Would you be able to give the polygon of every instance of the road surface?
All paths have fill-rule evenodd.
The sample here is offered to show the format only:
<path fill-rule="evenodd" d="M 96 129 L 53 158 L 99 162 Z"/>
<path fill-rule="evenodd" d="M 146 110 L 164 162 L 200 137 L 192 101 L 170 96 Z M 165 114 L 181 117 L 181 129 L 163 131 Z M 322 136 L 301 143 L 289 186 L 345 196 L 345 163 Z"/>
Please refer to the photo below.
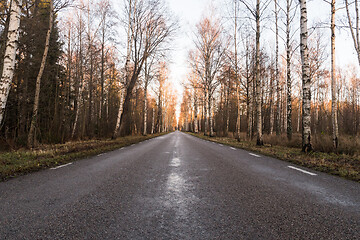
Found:
<path fill-rule="evenodd" d="M 38 172 L 0 183 L 0 239 L 360 239 L 360 184 L 290 164 L 279 160 L 199 139 L 180 132 L 176 132 L 97 156 L 77 161 L 67 165 Z"/>

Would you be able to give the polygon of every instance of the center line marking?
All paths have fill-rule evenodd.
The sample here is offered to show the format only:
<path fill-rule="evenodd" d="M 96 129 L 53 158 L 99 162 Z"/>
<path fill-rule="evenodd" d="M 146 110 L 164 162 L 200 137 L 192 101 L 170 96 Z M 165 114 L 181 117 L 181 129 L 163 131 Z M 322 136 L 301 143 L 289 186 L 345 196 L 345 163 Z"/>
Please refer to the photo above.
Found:
<path fill-rule="evenodd" d="M 69 163 L 62 165 L 52 168 L 51 169 L 53 170 L 61 168 L 72 164 L 73 163 Z"/>
<path fill-rule="evenodd" d="M 288 166 L 288 168 L 290 168 L 304 173 L 314 176 L 318 175 L 317 174 L 309 172 L 305 170 L 291 166 Z"/>
<path fill-rule="evenodd" d="M 233 150 L 235 150 L 237 149 L 233 147 L 229 147 Z"/>
<path fill-rule="evenodd" d="M 248 154 L 256 157 L 262 157 L 256 154 L 250 153 Z"/>

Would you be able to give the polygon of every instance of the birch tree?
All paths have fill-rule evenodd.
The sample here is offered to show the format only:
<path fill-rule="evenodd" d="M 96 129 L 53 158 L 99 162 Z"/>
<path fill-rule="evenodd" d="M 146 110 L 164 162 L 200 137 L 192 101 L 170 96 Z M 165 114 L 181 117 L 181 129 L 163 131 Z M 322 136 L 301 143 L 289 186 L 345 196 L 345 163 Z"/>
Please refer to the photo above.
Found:
<path fill-rule="evenodd" d="M 301 15 L 300 20 L 300 48 L 302 67 L 302 94 L 303 92 L 302 101 L 302 152 L 308 152 L 312 151 L 311 138 L 311 91 L 310 87 L 311 82 L 310 75 L 309 59 L 307 37 L 308 39 L 307 16 L 307 11 L 306 0 L 300 0 L 300 11 Z"/>
<path fill-rule="evenodd" d="M 3 65 L 3 69 L 1 78 L 0 83 L 0 126 L 4 117 L 6 104 L 14 74 L 16 57 L 17 46 L 17 42 L 19 37 L 20 17 L 21 12 L 22 0 L 12 0 L 11 2 L 10 17 L 7 38 L 5 51 Z"/>
<path fill-rule="evenodd" d="M 257 125 L 256 129 L 257 135 L 257 145 L 263 145 L 262 126 L 262 97 L 261 90 L 260 67 L 260 38 L 261 30 L 260 21 L 263 14 L 268 5 L 269 5 L 270 1 L 264 1 L 262 5 L 260 0 L 256 0 L 255 6 L 252 6 L 248 0 L 239 0 L 246 8 L 249 12 L 255 22 L 255 33 L 256 37 L 255 42 L 255 89 L 256 97 L 255 95 L 256 101 L 256 121 Z"/>
<path fill-rule="evenodd" d="M 213 106 L 212 102 L 214 93 L 219 83 L 216 79 L 218 73 L 222 66 L 225 55 L 225 49 L 224 45 L 226 44 L 225 39 L 222 39 L 222 29 L 220 24 L 218 20 L 207 17 L 200 21 L 200 22 L 197 26 L 197 30 L 194 41 L 198 57 L 191 60 L 196 71 L 202 82 L 205 89 L 206 107 L 207 107 L 206 111 L 208 122 L 208 127 L 209 135 L 212 136 L 214 135 L 213 124 L 213 118 L 212 114 Z M 205 134 L 207 125 L 205 120 Z"/>
<path fill-rule="evenodd" d="M 285 24 L 285 31 L 286 39 L 285 37 L 286 59 L 286 127 L 287 137 L 290 141 L 292 137 L 292 83 L 291 66 L 291 62 L 292 56 L 294 52 L 293 45 L 293 36 L 295 32 L 292 30 L 291 25 L 296 15 L 294 10 L 298 7 L 294 5 L 294 0 L 286 0 L 286 9 L 279 8 L 284 12 L 286 17 Z"/>
<path fill-rule="evenodd" d="M 331 20 L 330 24 L 331 36 L 331 69 L 330 73 L 331 77 L 331 108 L 332 130 L 333 146 L 335 149 L 337 148 L 339 143 L 338 136 L 339 132 L 338 127 L 337 104 L 338 104 L 336 95 L 338 90 L 337 89 L 337 83 L 335 73 L 335 66 L 336 68 L 335 61 L 335 18 L 336 8 L 335 6 L 336 2 L 335 0 L 331 0 L 331 2 L 325 1 L 329 3 L 330 3 L 331 11 Z"/>

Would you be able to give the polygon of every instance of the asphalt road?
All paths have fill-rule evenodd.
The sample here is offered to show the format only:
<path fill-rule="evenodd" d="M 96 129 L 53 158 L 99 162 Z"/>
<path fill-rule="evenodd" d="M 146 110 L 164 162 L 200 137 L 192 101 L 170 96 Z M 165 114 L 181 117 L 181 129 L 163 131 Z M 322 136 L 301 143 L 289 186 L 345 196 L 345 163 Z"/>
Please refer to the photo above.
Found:
<path fill-rule="evenodd" d="M 329 175 L 298 167 L 282 161 L 199 139 L 181 132 L 176 132 L 97 156 L 75 162 L 59 168 L 45 170 L 0 183 L 0 239 L 360 239 L 360 184 Z"/>

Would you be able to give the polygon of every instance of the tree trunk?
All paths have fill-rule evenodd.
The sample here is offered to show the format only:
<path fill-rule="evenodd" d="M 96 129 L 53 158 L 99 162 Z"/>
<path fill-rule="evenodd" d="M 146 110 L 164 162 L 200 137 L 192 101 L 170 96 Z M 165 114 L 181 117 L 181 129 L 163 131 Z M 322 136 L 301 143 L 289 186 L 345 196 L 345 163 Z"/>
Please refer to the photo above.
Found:
<path fill-rule="evenodd" d="M 234 33 L 234 45 L 235 65 L 235 81 L 237 88 L 236 87 L 237 93 L 237 121 L 236 126 L 237 136 L 237 140 L 240 141 L 241 123 L 241 106 L 240 87 L 240 80 L 238 74 L 238 65 L 237 46 L 237 32 L 238 28 L 237 23 L 237 9 L 238 11 L 237 4 L 237 0 L 234 1 L 235 6 L 235 10 L 234 15 L 235 15 Z"/>
<path fill-rule="evenodd" d="M 155 110 L 156 109 L 152 108 L 152 121 L 151 134 L 155 133 L 154 132 L 155 124 Z"/>
<path fill-rule="evenodd" d="M 332 105 L 331 111 L 332 117 L 332 129 L 333 141 L 333 145 L 335 149 L 338 147 L 338 131 L 337 110 L 337 100 L 336 96 L 337 90 L 337 86 L 335 78 L 335 10 L 335 0 L 332 0 L 331 5 L 331 83 Z"/>
<path fill-rule="evenodd" d="M 290 0 L 287 0 L 287 4 L 286 25 L 286 55 L 287 75 L 287 112 L 287 117 L 286 115 L 287 121 L 287 137 L 289 141 L 291 140 L 292 136 L 292 99 L 291 92 L 292 94 L 291 87 L 291 67 L 290 50 L 291 46 L 290 45 Z"/>
<path fill-rule="evenodd" d="M 11 4 L 10 15 L 10 19 L 7 37 L 6 47 L 4 57 L 2 74 L 0 84 L 0 127 L 4 117 L 5 109 L 7 100 L 11 86 L 11 83 L 13 79 L 15 68 L 16 55 L 18 38 L 19 38 L 20 16 L 21 10 L 22 0 L 12 0 Z"/>
<path fill-rule="evenodd" d="M 246 88 L 247 94 L 247 125 L 248 135 L 249 139 L 252 139 L 252 134 L 253 130 L 252 126 L 253 118 L 252 114 L 253 112 L 253 96 L 251 96 L 253 85 L 252 81 L 250 80 L 249 73 L 249 50 L 247 47 L 246 56 L 246 70 L 247 86 L 247 90 Z"/>
<path fill-rule="evenodd" d="M 125 89 L 122 89 L 120 95 L 120 101 L 118 113 L 117 118 L 115 130 L 112 137 L 114 140 L 118 135 L 118 131 L 120 128 L 120 122 L 123 110 L 123 103 L 124 93 Z"/>
<path fill-rule="evenodd" d="M 197 93 L 198 92 L 194 91 L 194 132 L 197 133 L 198 133 L 199 129 L 198 131 L 198 102 Z"/>
<path fill-rule="evenodd" d="M 279 124 L 280 126 L 279 119 L 279 93 L 279 67 L 279 60 L 278 56 L 279 51 L 278 36 L 278 12 L 277 0 L 274 0 L 275 22 L 275 48 L 275 79 L 277 91 L 277 115 L 276 130 L 276 134 L 278 135 L 280 134 L 279 129 Z M 274 126 L 275 111 L 273 105 L 273 112 L 270 117 L 270 134 L 274 133 L 273 132 Z"/>
<path fill-rule="evenodd" d="M 160 85 L 158 100 L 158 114 L 157 123 L 158 133 L 161 133 L 162 129 L 162 119 L 163 121 L 162 116 L 163 116 L 162 109 L 162 86 Z"/>
<path fill-rule="evenodd" d="M 256 9 L 256 61 L 256 98 L 257 128 L 257 145 L 263 145 L 262 128 L 262 108 L 261 99 L 262 101 L 261 92 L 260 69 L 260 0 L 257 0 Z"/>
<path fill-rule="evenodd" d="M 10 21 L 10 15 L 11 11 L 8 11 L 6 14 L 6 19 L 4 23 L 3 28 L 1 35 L 0 42 L 2 43 L 0 49 L 0 76 L 2 76 L 3 69 L 4 65 L 4 57 L 6 46 L 8 34 L 9 27 Z"/>
<path fill-rule="evenodd" d="M 144 121 L 143 126 L 144 124 L 143 135 L 146 136 L 147 134 L 147 107 L 148 109 L 147 104 L 147 80 L 145 80 L 146 82 L 145 81 L 144 96 Z"/>
<path fill-rule="evenodd" d="M 237 86 L 237 113 L 238 111 L 237 116 L 237 140 L 240 141 L 241 125 L 241 103 L 240 99 L 241 101 L 240 94 L 240 85 L 238 81 Z"/>
<path fill-rule="evenodd" d="M 273 76 L 271 76 L 270 81 L 270 94 L 269 92 L 270 96 L 269 104 L 270 112 L 270 119 L 269 124 L 270 130 L 269 132 L 271 136 L 273 134 L 274 118 L 274 112 L 273 95 L 274 97 L 273 87 L 274 83 L 273 82 Z"/>
<path fill-rule="evenodd" d="M 226 134 L 228 134 L 229 130 L 230 114 L 229 100 L 230 96 L 230 75 L 229 77 L 229 81 L 227 86 L 226 97 Z"/>
<path fill-rule="evenodd" d="M 185 106 L 185 128 L 185 132 L 188 132 L 189 131 L 188 116 L 188 110 L 187 106 L 186 106 Z M 187 105 L 187 102 L 184 103 L 186 104 L 184 105 Z"/>
<path fill-rule="evenodd" d="M 300 91 L 298 105 L 298 111 L 297 126 L 297 131 L 299 134 L 300 130 L 300 126 L 301 110 L 301 105 L 300 96 L 302 96 L 302 92 L 301 87 L 300 85 Z"/>
<path fill-rule="evenodd" d="M 207 97 L 207 92 L 205 89 L 204 104 L 204 135 L 207 135 L 208 127 L 208 118 L 207 103 L 208 102 Z"/>
<path fill-rule="evenodd" d="M 208 107 L 209 123 L 209 135 L 210 137 L 214 136 L 213 125 L 212 107 L 212 94 L 208 94 Z"/>
<path fill-rule="evenodd" d="M 41 80 L 44 70 L 48 53 L 51 34 L 53 25 L 53 0 L 50 0 L 49 5 L 49 27 L 46 35 L 45 46 L 43 55 L 39 72 L 36 81 L 36 86 L 34 103 L 30 129 L 28 136 L 27 143 L 28 147 L 30 148 L 34 147 L 36 140 L 35 133 L 36 129 L 36 125 L 38 113 L 39 100 L 40 94 L 40 90 Z"/>
<path fill-rule="evenodd" d="M 307 20 L 307 13 L 306 0 L 300 0 L 300 9 L 301 13 L 300 22 L 300 48 L 302 64 L 302 79 L 303 87 L 302 85 L 303 90 L 302 119 L 302 152 L 308 152 L 312 150 L 311 139 L 311 98 L 310 71 L 308 50 L 307 37 L 308 39 Z"/>
<path fill-rule="evenodd" d="M 100 85 L 101 89 L 100 96 L 99 112 L 99 116 L 98 118 L 100 121 L 100 125 L 102 125 L 103 106 L 104 94 L 104 81 L 105 61 L 105 55 L 104 51 L 105 47 L 105 18 L 104 16 L 103 23 L 102 35 L 101 50 L 101 68 Z M 99 129 L 99 133 L 101 133 L 102 126 L 100 126 Z"/>

